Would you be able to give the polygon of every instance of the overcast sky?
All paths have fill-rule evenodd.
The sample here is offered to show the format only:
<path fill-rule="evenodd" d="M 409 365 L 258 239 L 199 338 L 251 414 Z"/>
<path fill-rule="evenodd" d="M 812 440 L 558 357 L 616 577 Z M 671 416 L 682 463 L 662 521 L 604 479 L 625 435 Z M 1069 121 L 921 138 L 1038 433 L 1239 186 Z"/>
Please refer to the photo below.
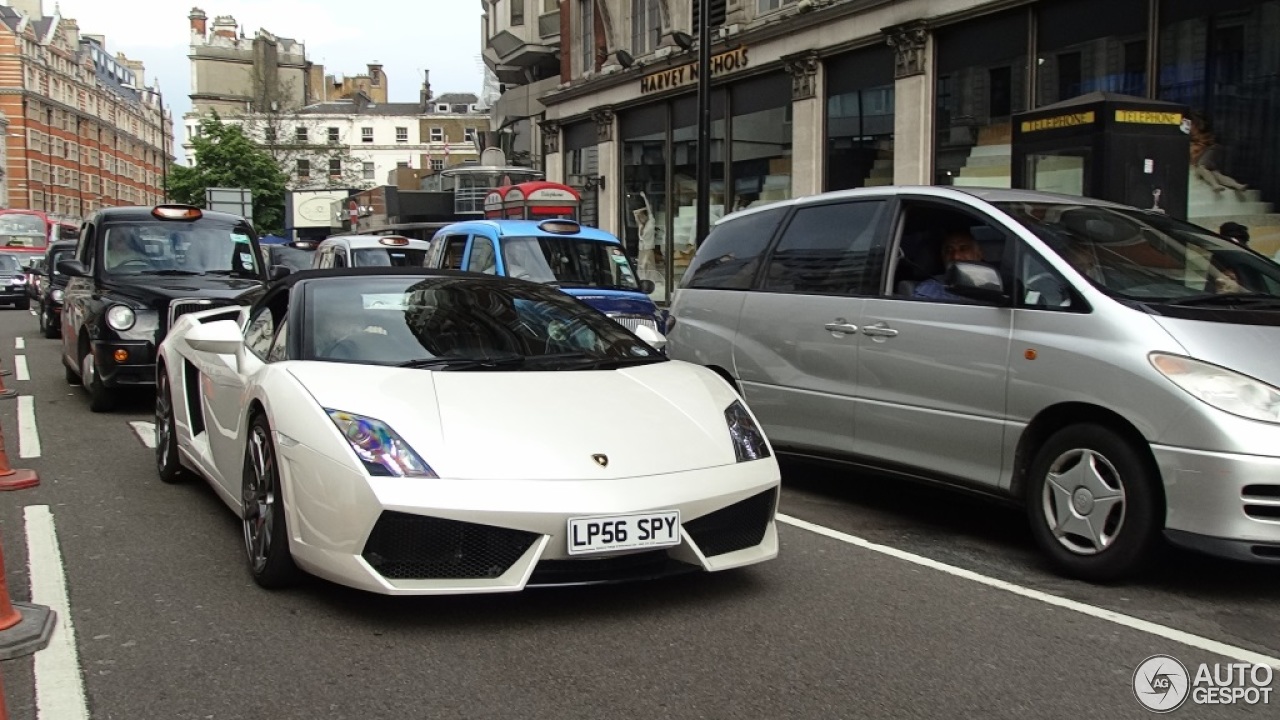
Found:
<path fill-rule="evenodd" d="M 327 75 L 358 74 L 364 72 L 368 63 L 381 62 L 388 77 L 390 101 L 417 102 L 424 70 L 429 70 L 432 92 L 482 92 L 481 3 L 471 0 L 57 0 L 63 17 L 76 19 L 82 33 L 106 35 L 108 50 L 145 62 L 147 84 L 159 83 L 166 105 L 171 106 L 177 128 L 181 128 L 181 116 L 190 109 L 189 12 L 196 5 L 208 15 L 210 27 L 215 16 L 232 15 L 250 38 L 260 27 L 278 36 L 295 38 L 305 44 L 308 60 L 325 65 Z M 55 0 L 44 0 L 44 13 L 53 14 Z"/>

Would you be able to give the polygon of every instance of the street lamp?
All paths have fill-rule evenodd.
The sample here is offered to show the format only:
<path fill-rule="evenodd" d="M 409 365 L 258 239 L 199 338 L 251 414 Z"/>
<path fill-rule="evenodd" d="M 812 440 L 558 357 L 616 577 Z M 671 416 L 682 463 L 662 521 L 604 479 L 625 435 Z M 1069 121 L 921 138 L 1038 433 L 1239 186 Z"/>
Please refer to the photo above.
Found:
<path fill-rule="evenodd" d="M 700 246 L 709 232 L 710 226 L 710 168 L 711 104 L 710 49 L 711 41 L 709 0 L 697 0 L 699 9 L 698 20 L 698 69 L 697 94 L 698 116 L 696 172 L 696 202 L 695 246 Z"/>
<path fill-rule="evenodd" d="M 161 142 L 161 151 L 162 156 L 160 162 L 162 174 L 162 190 L 163 200 L 167 203 L 169 198 L 167 184 L 167 178 L 169 161 L 168 148 L 168 135 L 165 130 L 164 122 L 165 118 L 163 96 L 158 86 L 151 88 L 144 88 L 125 83 L 121 87 L 141 93 L 153 92 L 156 96 L 159 104 L 159 113 L 158 126 Z"/>

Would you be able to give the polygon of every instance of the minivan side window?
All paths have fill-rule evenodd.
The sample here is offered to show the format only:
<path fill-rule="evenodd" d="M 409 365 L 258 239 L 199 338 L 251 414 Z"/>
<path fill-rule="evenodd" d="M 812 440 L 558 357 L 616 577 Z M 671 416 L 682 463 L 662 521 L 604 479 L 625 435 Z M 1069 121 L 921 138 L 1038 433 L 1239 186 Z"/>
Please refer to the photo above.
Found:
<path fill-rule="evenodd" d="M 832 203 L 799 208 L 787 225 L 767 264 L 763 285 L 765 291 L 822 295 L 877 295 L 880 285 L 881 271 L 887 243 L 888 200 L 877 199 Z"/>
<path fill-rule="evenodd" d="M 924 301 L 972 303 L 979 302 L 956 295 L 944 286 L 949 266 L 957 261 L 986 265 L 999 273 L 1006 292 L 1013 290 L 1015 273 L 1014 258 L 1018 245 L 1010 240 L 1008 234 L 986 218 L 967 210 L 948 204 L 909 200 L 904 202 L 904 211 L 897 251 L 892 292 L 895 297 Z"/>
<path fill-rule="evenodd" d="M 683 276 L 682 288 L 742 290 L 750 288 L 763 254 L 788 208 L 779 207 L 720 222 L 710 232 Z"/>

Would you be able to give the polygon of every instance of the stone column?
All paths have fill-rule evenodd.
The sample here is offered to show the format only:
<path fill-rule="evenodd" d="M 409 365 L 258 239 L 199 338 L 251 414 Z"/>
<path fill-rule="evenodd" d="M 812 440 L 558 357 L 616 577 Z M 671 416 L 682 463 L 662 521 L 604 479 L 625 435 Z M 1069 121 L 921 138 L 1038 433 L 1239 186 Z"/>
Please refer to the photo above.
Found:
<path fill-rule="evenodd" d="M 823 65 L 816 52 L 811 50 L 782 57 L 785 69 L 792 75 L 792 106 L 793 122 L 791 184 L 791 197 L 797 197 L 821 193 L 824 188 L 825 160 L 825 101 Z"/>
<path fill-rule="evenodd" d="M 900 185 L 927 185 L 933 183 L 933 152 L 935 100 L 931 35 L 923 22 L 915 22 L 883 29 L 888 44 L 895 49 L 895 96 L 894 183 Z"/>
<path fill-rule="evenodd" d="M 558 122 L 554 120 L 545 120 L 539 123 L 541 138 L 541 148 L 543 160 L 543 170 L 548 181 L 565 183 L 563 155 L 560 151 L 560 128 Z"/>
<path fill-rule="evenodd" d="M 618 216 L 617 197 L 622 187 L 622 179 L 618 161 L 619 154 L 615 141 L 615 131 L 616 117 L 611 107 L 599 107 L 592 114 L 597 126 L 598 176 L 602 179 L 603 185 L 599 187 L 597 215 L 600 229 L 619 236 L 622 230 Z"/>

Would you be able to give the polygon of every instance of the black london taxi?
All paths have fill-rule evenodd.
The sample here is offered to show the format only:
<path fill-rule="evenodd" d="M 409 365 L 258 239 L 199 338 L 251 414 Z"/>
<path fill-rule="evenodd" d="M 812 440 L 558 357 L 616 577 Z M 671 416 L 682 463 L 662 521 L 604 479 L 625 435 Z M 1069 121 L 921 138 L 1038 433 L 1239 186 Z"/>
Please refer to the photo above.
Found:
<path fill-rule="evenodd" d="M 112 409 L 120 388 L 155 385 L 155 354 L 168 329 L 181 314 L 249 302 L 241 298 L 246 292 L 262 288 L 267 280 L 257 236 L 243 217 L 182 205 L 161 205 L 153 207 L 101 208 L 84 224 L 74 258 L 57 263 L 57 269 L 70 278 L 64 292 L 62 319 L 62 357 L 68 384 L 81 384 L 90 397 L 90 409 L 97 413 Z"/>
<path fill-rule="evenodd" d="M 34 308 L 41 334 L 47 338 L 57 338 L 60 332 L 62 304 L 68 277 L 57 270 L 57 263 L 63 260 L 75 258 L 76 241 L 59 240 L 48 246 L 45 256 L 34 261 L 30 268 L 29 272 L 36 280 L 28 285 L 33 289 Z"/>

